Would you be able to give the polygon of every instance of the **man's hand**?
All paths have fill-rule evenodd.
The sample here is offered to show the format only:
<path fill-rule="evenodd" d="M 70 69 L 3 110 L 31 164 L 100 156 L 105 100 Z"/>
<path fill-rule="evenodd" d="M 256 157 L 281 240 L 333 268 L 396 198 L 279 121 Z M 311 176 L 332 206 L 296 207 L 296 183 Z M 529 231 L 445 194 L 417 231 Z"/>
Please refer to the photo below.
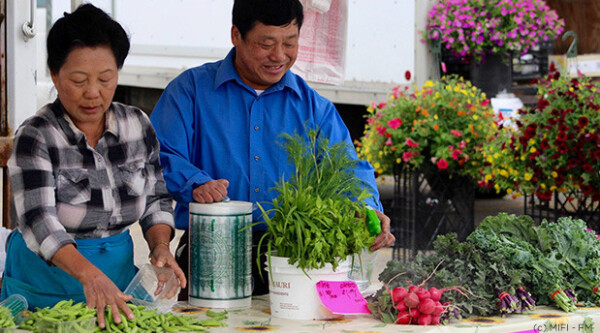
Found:
<path fill-rule="evenodd" d="M 373 244 L 369 249 L 371 251 L 375 251 L 383 247 L 389 246 L 393 245 L 395 241 L 395 237 L 390 231 L 390 218 L 380 211 L 375 210 L 380 221 L 381 225 L 382 232 L 376 237 Z"/>
<path fill-rule="evenodd" d="M 195 201 L 199 203 L 209 203 L 218 202 L 222 200 L 228 193 L 227 189 L 229 185 L 228 180 L 224 179 L 219 179 L 215 180 L 212 180 L 204 184 L 199 186 L 193 190 L 192 196 Z"/>

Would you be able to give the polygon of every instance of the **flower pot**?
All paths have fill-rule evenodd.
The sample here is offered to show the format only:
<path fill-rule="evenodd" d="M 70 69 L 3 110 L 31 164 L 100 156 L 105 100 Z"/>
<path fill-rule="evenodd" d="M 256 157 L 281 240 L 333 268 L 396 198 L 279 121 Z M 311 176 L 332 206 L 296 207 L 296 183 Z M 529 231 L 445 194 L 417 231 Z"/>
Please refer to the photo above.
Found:
<path fill-rule="evenodd" d="M 470 67 L 470 79 L 473 84 L 484 92 L 485 92 L 488 98 L 492 98 L 504 90 L 508 93 L 512 92 L 512 69 L 511 62 L 512 58 L 508 55 L 494 54 L 488 54 L 481 63 L 471 62 Z"/>
<path fill-rule="evenodd" d="M 283 257 L 271 256 L 270 260 L 271 264 L 266 263 L 266 267 L 269 277 L 269 290 L 271 315 L 278 318 L 305 320 L 325 319 L 336 317 L 329 310 L 322 305 L 315 286 L 318 281 L 344 281 L 348 280 L 348 274 L 351 268 L 349 259 L 341 261 L 335 271 L 330 264 L 326 264 L 324 268 L 318 269 L 312 269 L 304 271 L 295 265 L 290 265 L 287 258 Z"/>

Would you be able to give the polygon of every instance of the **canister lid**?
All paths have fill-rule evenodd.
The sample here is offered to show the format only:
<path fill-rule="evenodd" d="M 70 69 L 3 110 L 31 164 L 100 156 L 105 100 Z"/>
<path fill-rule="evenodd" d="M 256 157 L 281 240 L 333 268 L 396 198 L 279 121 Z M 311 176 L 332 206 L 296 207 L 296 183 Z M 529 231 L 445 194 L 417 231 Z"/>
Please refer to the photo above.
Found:
<path fill-rule="evenodd" d="M 189 208 L 190 214 L 197 214 L 219 216 L 233 215 L 250 214 L 252 213 L 252 203 L 244 201 L 224 201 L 220 202 L 206 204 L 198 203 L 190 203 Z"/>

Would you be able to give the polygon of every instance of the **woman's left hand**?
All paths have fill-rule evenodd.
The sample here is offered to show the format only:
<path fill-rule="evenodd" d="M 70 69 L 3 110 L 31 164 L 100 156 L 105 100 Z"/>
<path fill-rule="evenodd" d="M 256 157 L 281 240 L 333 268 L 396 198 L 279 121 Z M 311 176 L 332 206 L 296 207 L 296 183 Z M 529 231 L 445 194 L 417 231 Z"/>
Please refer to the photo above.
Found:
<path fill-rule="evenodd" d="M 174 285 L 172 289 L 167 294 L 167 298 L 173 297 L 177 292 L 177 287 L 185 288 L 187 283 L 184 272 L 181 269 L 177 263 L 167 244 L 160 243 L 154 247 L 154 248 L 150 254 L 150 260 L 151 264 L 159 268 L 158 273 L 158 284 L 156 292 L 155 290 L 155 295 L 159 294 L 171 276 L 170 271 L 166 270 L 171 268 L 179 282 L 179 285 Z"/>
<path fill-rule="evenodd" d="M 394 244 L 395 240 L 395 236 L 391 233 L 390 222 L 390 218 L 382 212 L 378 210 L 375 210 L 378 218 L 379 218 L 381 224 L 381 228 L 382 232 L 376 237 L 373 244 L 369 249 L 371 251 L 375 251 L 383 247 L 390 246 Z"/>

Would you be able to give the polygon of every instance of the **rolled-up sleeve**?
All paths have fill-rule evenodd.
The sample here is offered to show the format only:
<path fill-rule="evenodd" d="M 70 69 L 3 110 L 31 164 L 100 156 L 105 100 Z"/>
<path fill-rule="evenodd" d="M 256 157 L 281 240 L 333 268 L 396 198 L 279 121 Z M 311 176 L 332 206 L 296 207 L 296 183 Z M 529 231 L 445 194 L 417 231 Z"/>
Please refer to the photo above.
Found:
<path fill-rule="evenodd" d="M 12 194 L 12 216 L 29 249 L 48 262 L 60 248 L 68 244 L 76 244 L 72 236 L 68 234 L 56 215 L 56 204 L 55 199 L 56 183 L 46 139 L 39 130 L 31 126 L 23 126 L 16 133 L 12 154 L 8 162 L 8 169 Z"/>

